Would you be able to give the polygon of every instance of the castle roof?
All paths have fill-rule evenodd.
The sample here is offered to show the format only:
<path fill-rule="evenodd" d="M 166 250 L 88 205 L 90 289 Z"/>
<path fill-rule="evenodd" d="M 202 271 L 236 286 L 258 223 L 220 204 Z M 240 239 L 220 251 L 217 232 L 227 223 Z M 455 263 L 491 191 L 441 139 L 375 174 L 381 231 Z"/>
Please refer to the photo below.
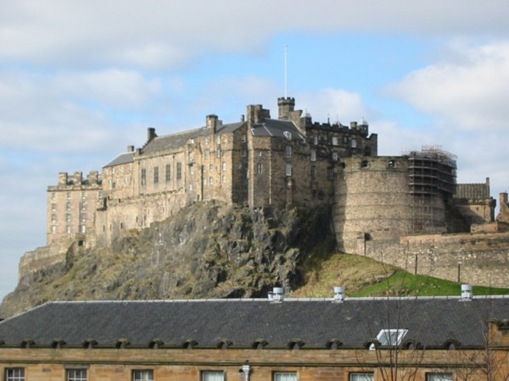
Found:
<path fill-rule="evenodd" d="M 119 165 L 128 164 L 133 162 L 134 154 L 133 152 L 129 152 L 120 155 L 110 162 L 103 167 L 110 167 Z"/>
<path fill-rule="evenodd" d="M 167 135 L 161 136 L 157 136 L 153 139 L 148 142 L 142 149 L 142 153 L 147 154 L 159 152 L 169 150 L 183 148 L 188 140 L 209 134 L 208 130 L 204 128 L 199 128 L 178 133 Z"/>
<path fill-rule="evenodd" d="M 199 137 L 211 135 L 214 133 L 213 130 L 204 127 L 195 129 L 178 133 L 161 136 L 156 137 L 150 141 L 142 148 L 142 152 L 147 154 L 159 152 L 168 150 L 179 149 L 185 146 L 186 142 L 191 139 L 195 139 Z M 236 123 L 226 124 L 217 127 L 216 132 L 220 134 L 225 133 L 230 133 L 236 130 L 246 122 L 238 122 Z"/>
<path fill-rule="evenodd" d="M 260 137 L 275 137 L 282 138 L 287 137 L 286 133 L 290 133 L 292 135 L 290 137 L 296 138 L 305 139 L 304 135 L 301 133 L 293 122 L 284 120 L 266 119 L 261 123 L 253 125 L 252 130 L 252 135 Z"/>
<path fill-rule="evenodd" d="M 222 342 L 231 342 L 231 348 L 252 348 L 256 342 L 263 342 L 266 348 L 286 348 L 293 343 L 299 343 L 305 348 L 327 348 L 327 343 L 334 341 L 341 343 L 340 348 L 363 348 L 374 340 L 382 329 L 408 329 L 403 342 L 419 343 L 428 348 L 443 348 L 453 341 L 458 346 L 480 348 L 484 346 L 485 325 L 489 319 L 509 319 L 509 297 L 481 297 L 463 301 L 456 298 L 347 298 L 342 303 L 329 299 L 287 299 L 278 303 L 262 299 L 136 301 L 50 302 L 19 315 L 0 322 L 0 338 L 7 347 L 19 347 L 23 341 L 31 340 L 33 347 L 49 347 L 57 340 L 63 340 L 67 347 L 82 347 L 86 341 L 95 341 L 97 347 L 114 347 L 120 339 L 126 339 L 131 347 L 148 347 L 150 342 L 156 338 L 162 341 L 165 347 L 182 347 L 186 341 L 196 341 L 196 347 L 215 348 Z"/>

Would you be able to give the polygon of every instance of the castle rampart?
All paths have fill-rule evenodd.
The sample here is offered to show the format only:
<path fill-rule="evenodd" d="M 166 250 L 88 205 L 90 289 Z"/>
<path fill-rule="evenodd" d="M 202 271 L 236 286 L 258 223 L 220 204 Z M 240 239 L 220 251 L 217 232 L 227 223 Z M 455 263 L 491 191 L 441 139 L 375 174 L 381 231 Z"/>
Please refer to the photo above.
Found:
<path fill-rule="evenodd" d="M 398 240 L 380 242 L 372 241 L 367 243 L 363 254 L 376 260 L 395 265 L 415 274 L 427 275 L 450 280 L 454 282 L 465 283 L 496 287 L 506 287 L 509 282 L 509 274 L 507 270 L 509 263 L 509 233 L 493 233 L 477 234 L 465 233 L 442 235 L 443 234 L 427 235 L 405 236 Z"/>

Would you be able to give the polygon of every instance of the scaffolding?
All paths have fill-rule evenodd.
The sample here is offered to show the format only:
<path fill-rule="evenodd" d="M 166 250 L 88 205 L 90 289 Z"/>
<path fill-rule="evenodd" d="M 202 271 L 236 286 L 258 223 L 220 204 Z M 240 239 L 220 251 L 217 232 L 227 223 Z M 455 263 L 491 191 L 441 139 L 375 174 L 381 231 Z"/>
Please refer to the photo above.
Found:
<path fill-rule="evenodd" d="M 411 151 L 404 155 L 408 157 L 409 165 L 408 169 L 409 183 L 409 192 L 413 200 L 413 233 L 428 233 L 437 232 L 444 227 L 445 221 L 440 217 L 444 215 L 442 210 L 441 216 L 436 215 L 436 211 L 438 198 L 442 200 L 444 205 L 453 198 L 456 186 L 456 156 L 443 150 L 437 146 L 423 146 L 421 151 Z"/>

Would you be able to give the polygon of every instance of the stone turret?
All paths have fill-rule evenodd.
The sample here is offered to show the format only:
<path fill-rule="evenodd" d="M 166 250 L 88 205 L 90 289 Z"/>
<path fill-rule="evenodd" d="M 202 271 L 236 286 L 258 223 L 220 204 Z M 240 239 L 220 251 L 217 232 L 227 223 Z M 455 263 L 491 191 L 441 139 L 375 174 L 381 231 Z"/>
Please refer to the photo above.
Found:
<path fill-rule="evenodd" d="M 289 120 L 292 112 L 294 111 L 295 105 L 295 98 L 291 97 L 282 97 L 278 98 L 278 119 L 283 120 Z"/>

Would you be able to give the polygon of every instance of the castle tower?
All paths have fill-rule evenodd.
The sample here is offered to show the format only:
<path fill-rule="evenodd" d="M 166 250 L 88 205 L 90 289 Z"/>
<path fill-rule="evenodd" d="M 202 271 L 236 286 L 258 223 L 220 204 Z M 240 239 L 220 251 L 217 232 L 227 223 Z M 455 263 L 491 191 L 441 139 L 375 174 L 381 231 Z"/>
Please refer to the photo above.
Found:
<path fill-rule="evenodd" d="M 290 120 L 291 118 L 291 113 L 294 111 L 295 107 L 295 98 L 291 97 L 281 97 L 279 98 L 278 99 L 278 119 L 283 120 Z"/>

